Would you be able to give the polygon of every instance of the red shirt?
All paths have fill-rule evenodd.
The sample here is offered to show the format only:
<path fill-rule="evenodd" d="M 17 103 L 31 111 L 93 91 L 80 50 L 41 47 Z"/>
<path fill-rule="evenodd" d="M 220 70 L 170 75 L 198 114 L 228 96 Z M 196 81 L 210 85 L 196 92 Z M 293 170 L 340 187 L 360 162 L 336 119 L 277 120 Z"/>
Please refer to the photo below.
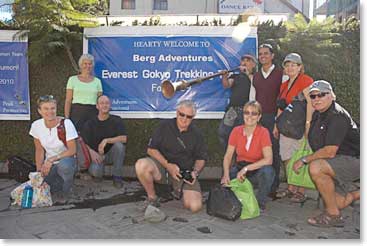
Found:
<path fill-rule="evenodd" d="M 309 76 L 305 74 L 299 74 L 299 75 L 293 83 L 293 85 L 290 90 L 288 93 L 288 89 L 289 80 L 281 84 L 279 98 L 285 98 L 287 104 L 290 104 L 293 99 L 293 97 L 297 96 L 298 94 L 313 83 L 313 79 Z"/>
<path fill-rule="evenodd" d="M 265 128 L 259 125 L 257 125 L 253 133 L 251 143 L 248 151 L 246 150 L 247 138 L 244 133 L 244 126 L 242 125 L 234 128 L 231 133 L 229 139 L 228 144 L 235 147 L 237 156 L 237 162 L 244 161 L 252 163 L 261 160 L 263 157 L 263 153 L 262 151 L 264 147 L 271 146 L 271 141 L 269 131 Z"/>

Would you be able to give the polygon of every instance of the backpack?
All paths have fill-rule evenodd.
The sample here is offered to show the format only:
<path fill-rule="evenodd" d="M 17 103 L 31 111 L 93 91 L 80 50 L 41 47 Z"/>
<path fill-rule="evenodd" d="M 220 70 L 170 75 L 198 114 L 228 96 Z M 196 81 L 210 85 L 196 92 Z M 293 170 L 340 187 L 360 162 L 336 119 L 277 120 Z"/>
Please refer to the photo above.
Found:
<path fill-rule="evenodd" d="M 293 100 L 276 119 L 276 125 L 280 133 L 287 137 L 295 139 L 300 139 L 303 137 L 305 130 L 307 104 L 306 100 L 301 98 L 298 96 L 293 99 Z"/>
<path fill-rule="evenodd" d="M 85 142 L 78 132 L 78 137 L 76 140 L 76 146 L 77 150 L 76 154 L 77 164 L 80 170 L 87 170 L 89 167 L 91 163 L 91 159 L 88 148 Z M 60 123 L 57 127 L 57 131 L 58 137 L 64 144 L 66 148 L 67 146 L 66 135 L 65 122 L 64 124 L 65 119 L 61 119 Z"/>
<path fill-rule="evenodd" d="M 8 173 L 10 178 L 14 179 L 18 182 L 23 183 L 30 179 L 28 178 L 30 172 L 34 172 L 36 171 L 36 167 L 33 163 L 22 158 L 18 156 L 13 156 L 9 158 L 8 158 L 6 162 L 6 163 L 8 167 Z"/>
<path fill-rule="evenodd" d="M 242 205 L 230 187 L 224 187 L 220 185 L 216 185 L 210 190 L 209 195 L 207 202 L 207 214 L 229 220 L 234 221 L 240 217 L 242 210 Z"/>

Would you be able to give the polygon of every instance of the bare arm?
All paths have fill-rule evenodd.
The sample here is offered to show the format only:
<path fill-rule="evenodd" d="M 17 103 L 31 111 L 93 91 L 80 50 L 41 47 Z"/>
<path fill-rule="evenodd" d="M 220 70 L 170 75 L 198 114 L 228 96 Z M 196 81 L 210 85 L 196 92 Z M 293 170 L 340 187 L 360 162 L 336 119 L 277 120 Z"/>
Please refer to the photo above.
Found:
<path fill-rule="evenodd" d="M 70 117 L 70 113 L 71 107 L 73 96 L 73 90 L 71 89 L 67 89 L 66 92 L 66 97 L 65 101 L 64 112 L 65 118 L 69 118 Z"/>
<path fill-rule="evenodd" d="M 313 106 L 312 108 L 311 100 L 309 96 L 309 87 L 308 87 L 303 90 L 303 93 L 306 99 L 307 103 L 306 115 L 305 132 L 305 136 L 307 139 L 309 130 L 312 117 L 314 110 Z"/>
<path fill-rule="evenodd" d="M 34 137 L 35 153 L 35 159 L 37 171 L 40 171 L 42 166 L 44 162 L 45 154 L 44 156 L 45 152 L 44 149 L 41 144 L 39 140 L 35 138 Z"/>
<path fill-rule="evenodd" d="M 262 149 L 263 157 L 262 159 L 247 166 L 247 170 L 250 171 L 251 171 L 259 169 L 264 166 L 268 165 L 272 165 L 273 160 L 272 157 L 272 148 L 271 146 L 267 146 Z"/>
<path fill-rule="evenodd" d="M 57 161 L 63 158 L 74 156 L 76 153 L 76 140 L 74 139 L 67 141 L 67 149 L 59 154 L 55 156 L 49 158 L 47 161 L 50 161 L 52 163 L 55 161 Z"/>
<path fill-rule="evenodd" d="M 125 135 L 121 135 L 114 137 L 110 138 L 106 138 L 101 141 L 98 147 L 98 150 L 99 154 L 103 155 L 104 153 L 104 149 L 107 144 L 113 144 L 119 142 L 126 143 L 127 141 L 127 136 Z"/>
<path fill-rule="evenodd" d="M 228 71 L 224 71 L 222 74 L 222 84 L 224 88 L 231 88 L 233 84 L 234 80 L 229 78 L 228 77 Z"/>

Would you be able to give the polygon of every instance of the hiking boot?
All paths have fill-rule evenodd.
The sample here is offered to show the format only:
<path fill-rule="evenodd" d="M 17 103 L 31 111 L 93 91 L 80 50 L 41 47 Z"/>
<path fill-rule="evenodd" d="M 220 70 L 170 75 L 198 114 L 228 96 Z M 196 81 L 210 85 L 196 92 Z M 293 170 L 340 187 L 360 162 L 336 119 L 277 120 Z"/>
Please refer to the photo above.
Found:
<path fill-rule="evenodd" d="M 118 189 L 121 189 L 123 186 L 123 181 L 121 176 L 113 176 L 113 186 Z"/>

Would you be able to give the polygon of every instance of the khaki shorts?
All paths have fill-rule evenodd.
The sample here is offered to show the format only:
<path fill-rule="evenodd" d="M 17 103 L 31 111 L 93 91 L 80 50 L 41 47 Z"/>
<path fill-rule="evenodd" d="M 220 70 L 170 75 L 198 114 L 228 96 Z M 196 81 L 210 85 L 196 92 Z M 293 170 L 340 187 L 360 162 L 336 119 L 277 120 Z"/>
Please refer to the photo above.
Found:
<path fill-rule="evenodd" d="M 360 179 L 360 159 L 352 156 L 341 155 L 337 155 L 333 158 L 329 159 L 325 159 L 329 164 L 335 173 L 334 181 L 335 185 L 335 189 L 338 193 L 343 194 L 354 191 L 360 189 L 353 183 Z"/>
<path fill-rule="evenodd" d="M 280 152 L 281 160 L 284 161 L 290 160 L 294 153 L 300 149 L 302 144 L 304 140 L 303 138 L 299 139 L 299 140 L 287 137 L 281 134 L 280 135 L 279 140 Z M 308 144 L 307 147 L 308 148 L 309 148 Z"/>
<path fill-rule="evenodd" d="M 182 190 L 191 190 L 199 192 L 201 192 L 201 189 L 199 181 L 197 179 L 193 185 L 190 185 L 186 183 L 181 179 L 178 181 L 172 178 L 168 173 L 164 167 L 155 159 L 151 157 L 150 157 L 143 158 L 150 162 L 157 166 L 157 167 L 161 174 L 161 179 L 157 181 L 154 181 L 160 184 L 168 184 L 172 186 L 174 191 L 180 190 L 182 186 Z"/>

